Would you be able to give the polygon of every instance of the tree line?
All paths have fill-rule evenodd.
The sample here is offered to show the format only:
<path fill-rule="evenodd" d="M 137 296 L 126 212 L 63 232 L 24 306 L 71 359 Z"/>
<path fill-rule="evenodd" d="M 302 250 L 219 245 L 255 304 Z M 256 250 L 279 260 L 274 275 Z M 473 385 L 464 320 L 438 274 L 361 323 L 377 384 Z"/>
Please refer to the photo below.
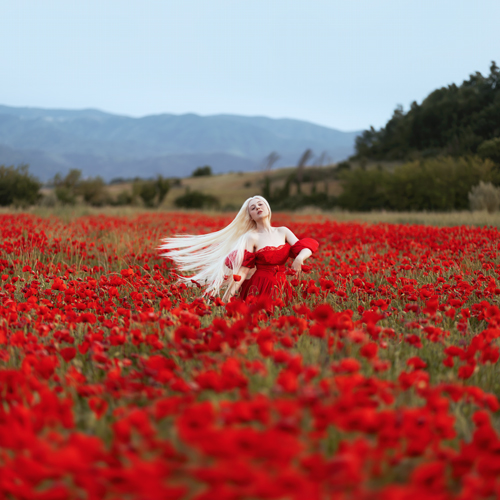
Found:
<path fill-rule="evenodd" d="M 400 105 L 395 110 L 392 117 L 385 126 L 377 130 L 372 127 L 361 134 L 356 140 L 356 159 L 387 160 L 409 160 L 440 155 L 458 156 L 476 154 L 500 163 L 500 70 L 493 60 L 488 77 L 478 72 L 473 74 L 459 86 L 455 84 L 435 90 L 426 97 L 421 104 L 413 102 L 406 113 Z"/>
<path fill-rule="evenodd" d="M 84 178 L 80 169 L 70 169 L 65 175 L 57 174 L 48 184 L 52 189 L 50 193 L 43 196 L 41 190 L 43 183 L 31 173 L 28 165 L 10 166 L 0 165 L 0 206 L 26 207 L 41 203 L 47 206 L 56 204 L 70 206 L 81 203 L 96 207 L 107 206 L 141 205 L 148 208 L 156 208 L 162 204 L 172 185 L 180 185 L 180 179 L 169 179 L 159 175 L 152 179 L 114 179 L 108 185 L 100 176 Z M 180 208 L 220 208 L 217 198 L 201 192 L 186 189 L 185 193 L 174 200 L 174 204 Z M 192 177 L 213 175 L 211 167 L 207 165 L 194 170 Z M 109 186 L 114 184 L 118 185 L 127 183 L 127 187 L 119 191 L 115 189 L 113 195 L 110 191 Z"/>

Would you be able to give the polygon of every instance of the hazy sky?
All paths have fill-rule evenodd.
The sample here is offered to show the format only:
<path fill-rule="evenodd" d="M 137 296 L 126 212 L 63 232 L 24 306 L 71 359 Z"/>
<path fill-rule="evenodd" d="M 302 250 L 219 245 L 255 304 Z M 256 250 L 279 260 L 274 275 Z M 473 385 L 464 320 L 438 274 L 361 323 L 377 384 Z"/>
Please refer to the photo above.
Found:
<path fill-rule="evenodd" d="M 383 126 L 399 102 L 406 110 L 414 99 L 420 102 L 433 89 L 453 83 L 460 83 L 476 70 L 488 74 L 491 60 L 500 64 L 499 0 L 246 0 L 0 0 L 0 105 L 71 109 L 92 108 L 136 117 L 150 114 L 195 112 L 202 115 L 224 113 L 301 119 L 343 130 L 353 130 Z"/>

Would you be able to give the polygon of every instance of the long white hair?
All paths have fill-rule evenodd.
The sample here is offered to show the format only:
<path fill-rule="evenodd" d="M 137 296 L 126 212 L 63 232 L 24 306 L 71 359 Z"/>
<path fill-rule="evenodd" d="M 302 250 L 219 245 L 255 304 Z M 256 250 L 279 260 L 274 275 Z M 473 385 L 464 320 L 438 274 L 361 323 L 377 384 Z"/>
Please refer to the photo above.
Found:
<path fill-rule="evenodd" d="M 202 235 L 177 235 L 163 239 L 159 249 L 165 251 L 162 256 L 169 258 L 175 263 L 177 268 L 182 274 L 189 273 L 189 276 L 179 276 L 179 281 L 189 284 L 196 283 L 206 287 L 205 295 L 217 296 L 221 288 L 227 287 L 232 281 L 232 276 L 238 273 L 243 260 L 248 233 L 256 228 L 256 222 L 251 218 L 248 208 L 251 201 L 257 199 L 262 200 L 266 205 L 269 211 L 269 222 L 271 218 L 271 210 L 268 202 L 261 196 L 257 195 L 247 199 L 232 222 L 222 230 Z"/>

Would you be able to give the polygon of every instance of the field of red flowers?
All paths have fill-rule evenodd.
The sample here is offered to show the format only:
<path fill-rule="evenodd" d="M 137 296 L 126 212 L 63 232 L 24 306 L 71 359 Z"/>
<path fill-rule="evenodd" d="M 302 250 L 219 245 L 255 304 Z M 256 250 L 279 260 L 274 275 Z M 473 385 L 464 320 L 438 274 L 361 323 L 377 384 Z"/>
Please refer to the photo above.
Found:
<path fill-rule="evenodd" d="M 499 377 L 500 310 L 498 306 L 500 269 L 499 230 L 463 227 L 442 228 L 406 225 L 337 223 L 325 219 L 274 215 L 274 225 L 287 224 L 299 237 L 315 237 L 321 245 L 299 278 L 289 276 L 297 294 L 292 304 L 269 315 L 266 301 L 221 303 L 204 300 L 198 288 L 177 285 L 170 261 L 160 258 L 156 250 L 161 238 L 170 234 L 210 232 L 228 224 L 230 217 L 184 214 L 152 214 L 133 217 L 88 216 L 65 221 L 28 215 L 0 215 L 0 499 L 220 499 L 461 499 L 492 498 L 500 496 Z"/>

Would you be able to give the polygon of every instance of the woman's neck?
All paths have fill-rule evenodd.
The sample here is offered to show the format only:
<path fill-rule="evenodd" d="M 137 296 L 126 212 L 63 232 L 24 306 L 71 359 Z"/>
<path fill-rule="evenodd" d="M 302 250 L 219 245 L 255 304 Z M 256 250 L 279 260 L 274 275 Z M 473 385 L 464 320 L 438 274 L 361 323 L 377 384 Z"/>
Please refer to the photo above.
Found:
<path fill-rule="evenodd" d="M 267 217 L 263 220 L 256 221 L 256 231 L 259 233 L 268 233 L 273 232 L 274 228 L 271 225 L 268 217 Z"/>

